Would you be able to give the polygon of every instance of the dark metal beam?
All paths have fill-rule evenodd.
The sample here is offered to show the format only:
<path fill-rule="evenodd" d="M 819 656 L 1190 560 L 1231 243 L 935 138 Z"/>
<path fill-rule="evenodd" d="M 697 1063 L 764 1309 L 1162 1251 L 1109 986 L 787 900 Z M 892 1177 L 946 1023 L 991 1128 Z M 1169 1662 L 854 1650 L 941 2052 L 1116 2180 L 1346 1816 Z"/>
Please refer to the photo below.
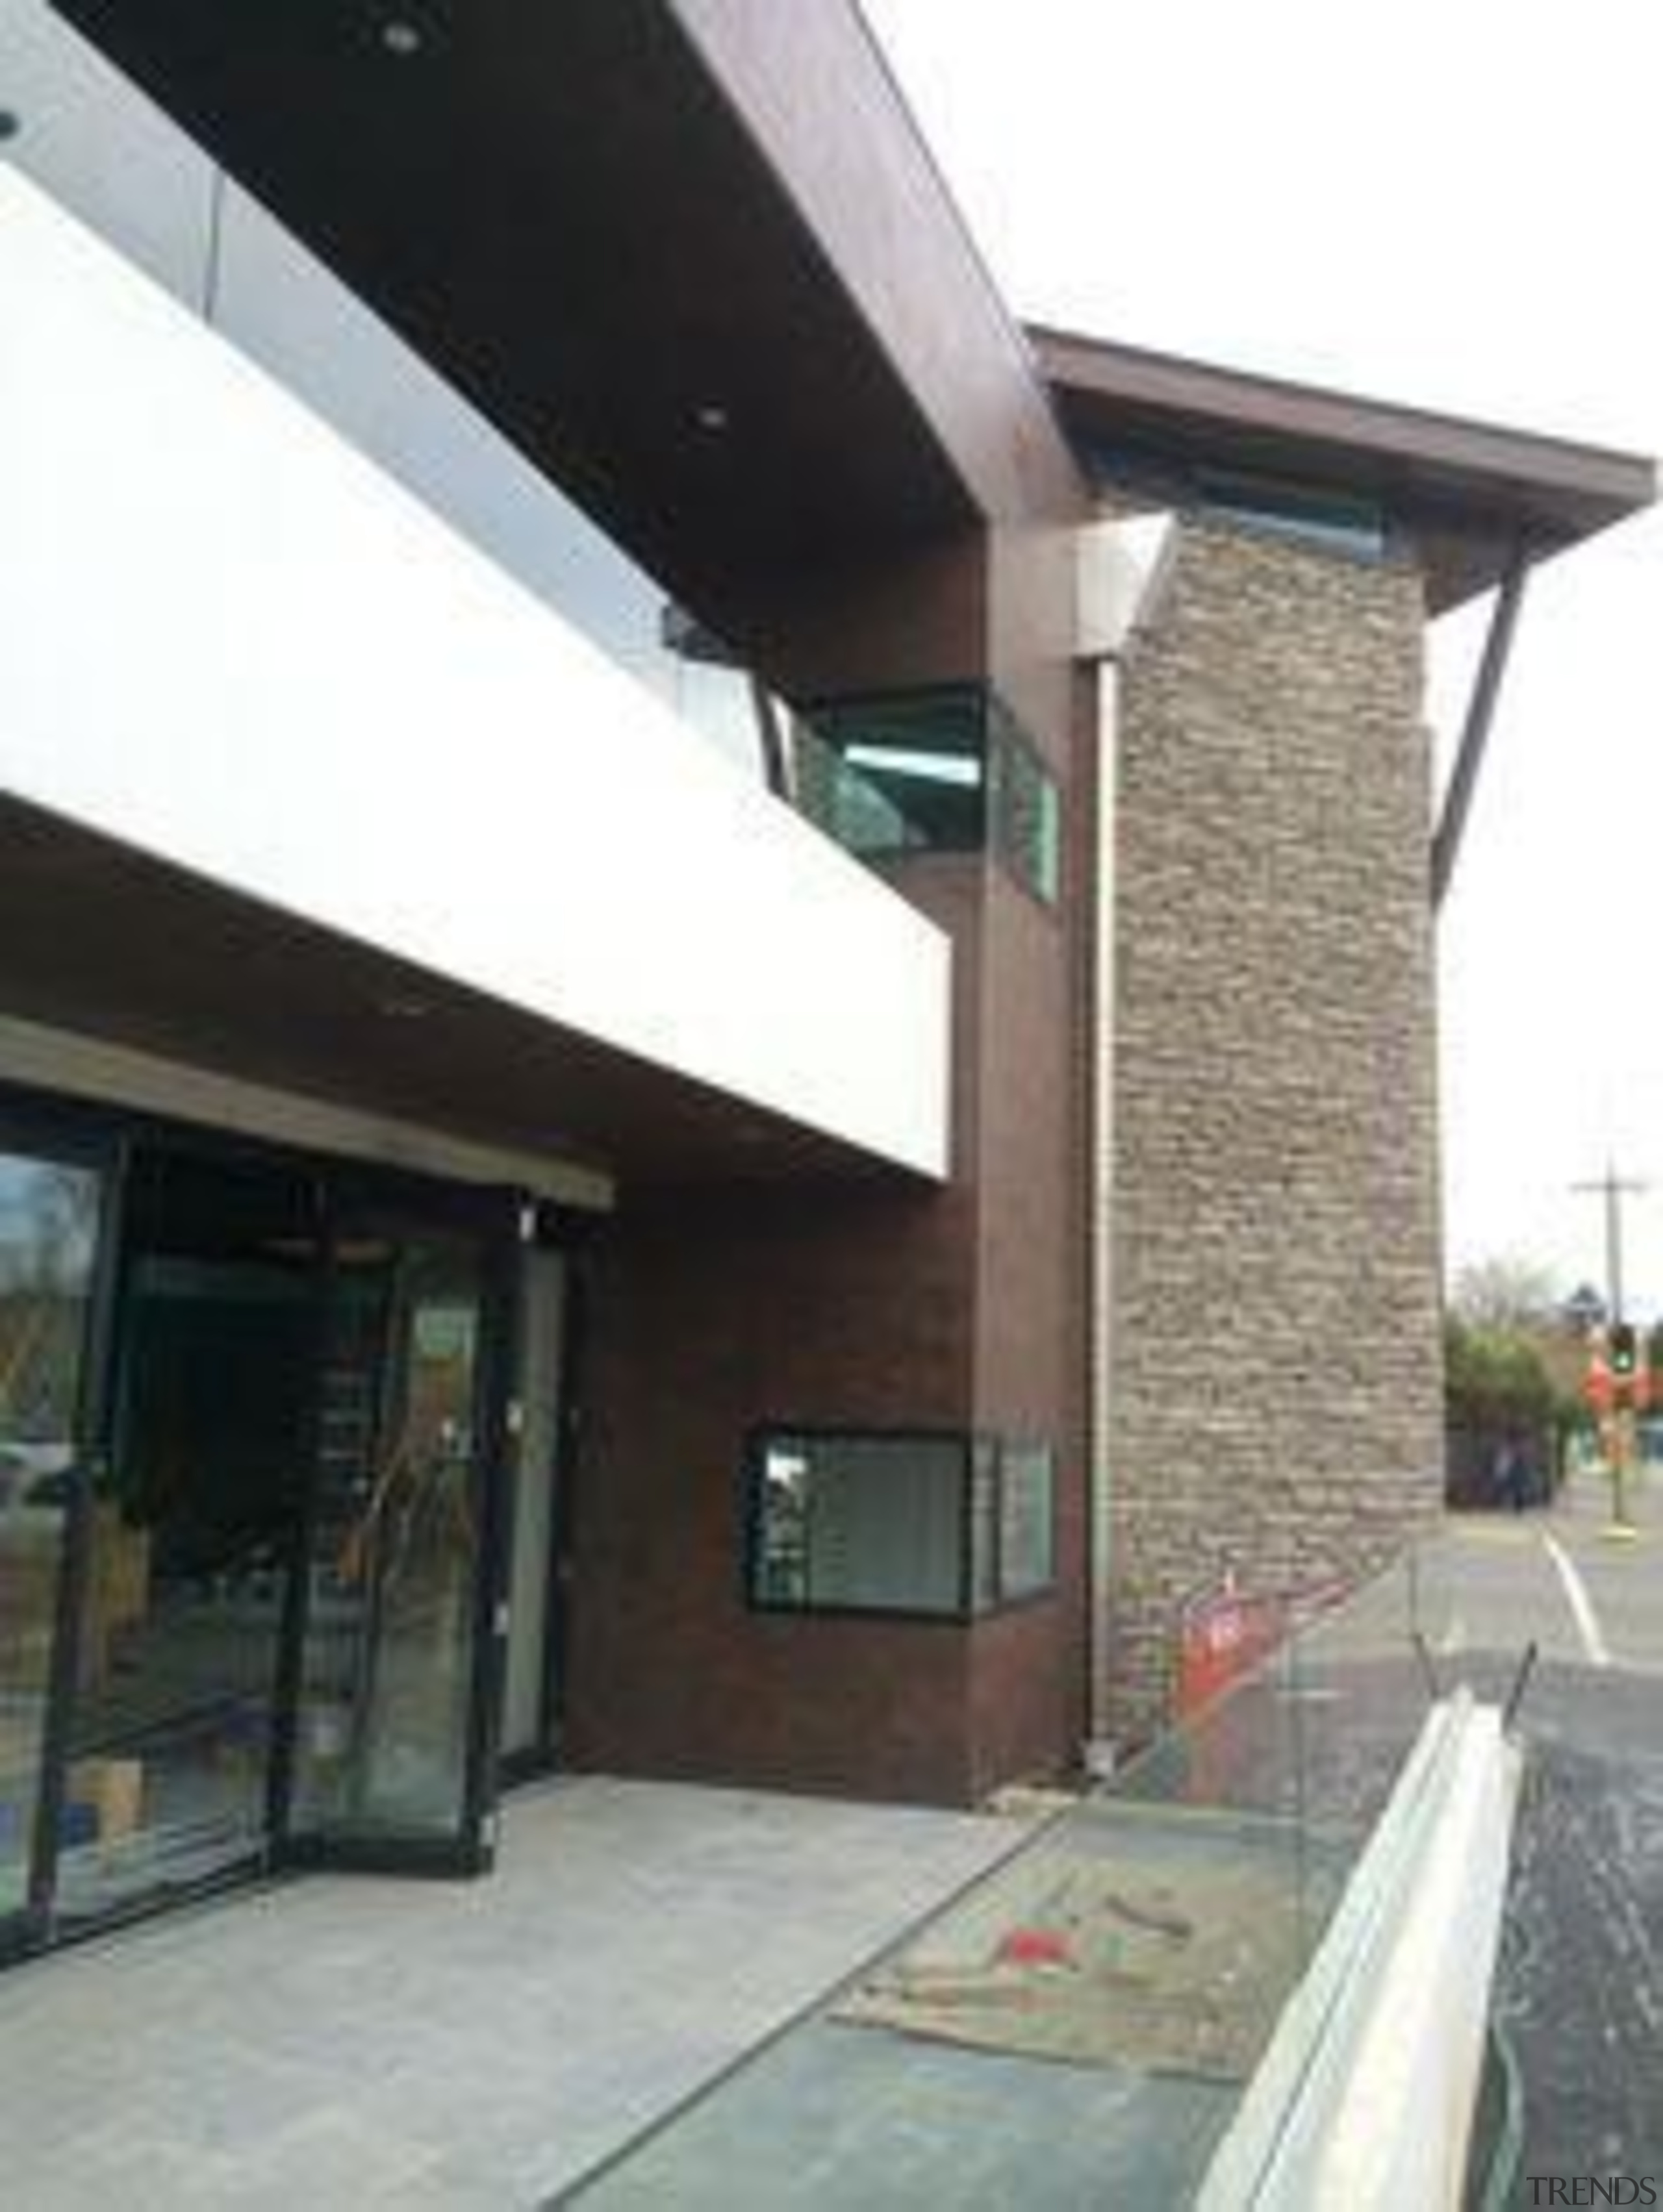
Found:
<path fill-rule="evenodd" d="M 766 787 L 777 797 L 795 804 L 790 752 L 778 702 L 761 678 L 753 673 L 750 678 L 751 698 L 761 747 Z"/>
<path fill-rule="evenodd" d="M 1441 906 L 1449 886 L 1510 653 L 1524 592 L 1530 557 L 1527 547 L 1516 545 L 1499 586 L 1455 760 L 1431 847 L 1431 889 L 1435 908 Z"/>

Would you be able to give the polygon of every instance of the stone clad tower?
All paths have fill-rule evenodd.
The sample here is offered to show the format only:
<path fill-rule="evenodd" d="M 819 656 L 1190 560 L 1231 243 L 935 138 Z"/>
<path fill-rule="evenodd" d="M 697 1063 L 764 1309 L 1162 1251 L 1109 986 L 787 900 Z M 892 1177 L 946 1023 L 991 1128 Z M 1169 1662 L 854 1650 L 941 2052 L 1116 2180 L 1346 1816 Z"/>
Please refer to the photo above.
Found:
<path fill-rule="evenodd" d="M 1422 711 L 1424 611 L 1422 577 L 1408 558 L 1369 559 L 1242 525 L 1192 519 L 1180 525 L 1167 584 L 1125 658 L 1118 777 L 1111 1263 L 1109 1459 L 1118 1705 L 1134 1732 L 1165 1706 L 1177 1609 L 1227 1576 L 1251 1595 L 1297 1593 L 1368 1572 L 1438 1511 L 1443 1490 L 1428 749 Z"/>
<path fill-rule="evenodd" d="M 1098 506 L 1082 543 L 1078 652 L 1091 665 L 1093 950 L 1089 994 L 1089 1416 L 1093 1740 L 1122 1747 L 1145 1737 L 1199 1687 L 1184 1660 L 1194 1607 L 1233 1593 L 1273 1632 L 1288 1607 L 1367 1577 L 1437 1520 L 1444 1492 L 1434 933 L 1530 569 L 1650 499 L 1650 465 L 1620 455 L 1060 331 L 1032 331 L 1037 358 Z M 1423 686 L 1428 626 L 1486 595 L 1491 616 L 1447 791 L 1435 811 Z"/>

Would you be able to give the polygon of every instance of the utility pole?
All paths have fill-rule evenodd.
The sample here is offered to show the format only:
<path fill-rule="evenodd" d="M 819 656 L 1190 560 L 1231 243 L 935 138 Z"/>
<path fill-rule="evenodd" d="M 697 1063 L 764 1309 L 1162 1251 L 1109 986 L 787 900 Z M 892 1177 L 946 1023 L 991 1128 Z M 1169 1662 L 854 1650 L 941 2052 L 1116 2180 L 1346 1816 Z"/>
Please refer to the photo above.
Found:
<path fill-rule="evenodd" d="M 1642 1181 L 1620 1177 L 1613 1163 L 1608 1163 L 1605 1176 L 1597 1181 L 1573 1184 L 1574 1193 L 1601 1196 L 1604 1202 L 1606 1286 L 1610 1324 L 1614 1325 L 1623 1320 L 1623 1201 L 1625 1196 L 1642 1194 L 1649 1187 Z"/>
<path fill-rule="evenodd" d="M 1623 1200 L 1645 1192 L 1645 1183 L 1619 1176 L 1614 1163 L 1609 1161 L 1603 1178 L 1572 1186 L 1578 1194 L 1600 1196 L 1603 1201 L 1609 1313 L 1605 1339 L 1605 1352 L 1594 1352 L 1584 1390 L 1599 1415 L 1601 1439 L 1611 1482 L 1612 1516 L 1605 1534 L 1616 1540 L 1633 1540 L 1637 1534 L 1629 1510 L 1629 1477 L 1637 1461 L 1637 1414 L 1649 1397 L 1649 1365 L 1637 1348 L 1635 1330 L 1623 1319 Z"/>

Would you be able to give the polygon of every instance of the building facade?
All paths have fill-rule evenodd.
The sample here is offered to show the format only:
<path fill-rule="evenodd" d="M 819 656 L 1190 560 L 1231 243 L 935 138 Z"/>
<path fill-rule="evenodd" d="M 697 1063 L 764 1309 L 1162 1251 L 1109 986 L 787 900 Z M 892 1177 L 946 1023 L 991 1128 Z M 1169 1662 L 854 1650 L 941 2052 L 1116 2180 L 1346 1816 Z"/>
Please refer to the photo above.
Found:
<path fill-rule="evenodd" d="M 0 445 L 11 516 L 0 572 L 0 1943 L 23 1949 L 273 1865 L 482 1869 L 503 1786 L 558 1765 L 966 1802 L 1159 1724 L 1185 1606 L 1225 1577 L 1279 1595 L 1368 1572 L 1435 1510 L 1441 1490 L 1429 766 L 1420 701 L 1428 617 L 1495 587 L 1650 497 L 1648 464 L 1017 327 L 987 279 L 857 13 L 840 0 L 570 0 L 557 10 L 397 11 L 332 27 L 274 8 L 229 28 L 206 0 L 7 0 L 0 22 Z"/>

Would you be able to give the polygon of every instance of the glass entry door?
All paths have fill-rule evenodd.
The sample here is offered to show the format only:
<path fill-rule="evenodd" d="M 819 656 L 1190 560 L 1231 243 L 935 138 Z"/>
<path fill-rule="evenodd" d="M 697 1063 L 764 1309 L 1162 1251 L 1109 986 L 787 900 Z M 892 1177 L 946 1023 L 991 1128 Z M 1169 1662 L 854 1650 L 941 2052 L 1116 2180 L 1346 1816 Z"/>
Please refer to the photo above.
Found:
<path fill-rule="evenodd" d="M 76 1474 L 87 1448 L 88 1353 L 104 1181 L 98 1170 L 18 1148 L 0 1125 L 0 1938 L 43 1906 L 55 1824 L 48 1780 L 62 1591 Z"/>
<path fill-rule="evenodd" d="M 423 1863 L 463 1869 L 479 1861 L 486 1784 L 483 1743 L 490 1607 L 482 1582 L 491 1489 L 486 1472 L 497 1458 L 489 1351 L 496 1314 L 485 1237 L 358 1208 L 337 1215 L 327 1293 L 320 1473 L 307 1549 L 306 1623 L 297 1686 L 291 1833 L 306 1856 L 392 1867 Z"/>
<path fill-rule="evenodd" d="M 147 1149 L 131 1154 L 122 1194 L 121 1257 L 114 1309 L 113 1391 L 106 1448 L 91 1463 L 85 1492 L 64 1808 L 60 1817 L 55 1907 L 65 1921 L 96 1918 L 261 1863 L 270 1842 L 283 1649 L 311 1462 L 314 1389 L 320 1306 L 317 1187 L 310 1178 L 273 1165 Z"/>

